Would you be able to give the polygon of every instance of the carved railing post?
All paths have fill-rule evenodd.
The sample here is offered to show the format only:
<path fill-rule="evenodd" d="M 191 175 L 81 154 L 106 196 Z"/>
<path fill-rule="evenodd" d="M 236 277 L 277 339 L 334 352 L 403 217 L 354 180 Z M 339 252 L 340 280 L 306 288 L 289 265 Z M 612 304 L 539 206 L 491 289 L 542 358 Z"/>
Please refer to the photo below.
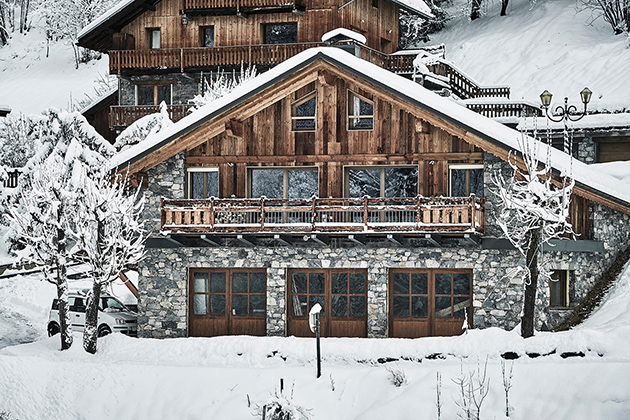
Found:
<path fill-rule="evenodd" d="M 471 223 L 472 231 L 475 232 L 476 230 L 476 198 L 474 194 L 470 195 L 471 215 Z"/>
<path fill-rule="evenodd" d="M 315 231 L 316 227 L 316 197 L 312 195 L 311 200 L 311 231 Z"/>
<path fill-rule="evenodd" d="M 364 224 L 364 230 L 367 230 L 368 228 L 368 196 L 366 195 L 365 194 L 363 198 L 364 200 L 363 212 Z"/>
<path fill-rule="evenodd" d="M 265 215 L 265 196 L 261 196 L 260 199 L 260 210 L 261 214 L 260 215 L 260 219 L 261 231 L 264 231 Z"/>
<path fill-rule="evenodd" d="M 209 222 L 211 231 L 214 231 L 215 227 L 215 198 L 213 195 L 210 199 L 210 218 Z"/>

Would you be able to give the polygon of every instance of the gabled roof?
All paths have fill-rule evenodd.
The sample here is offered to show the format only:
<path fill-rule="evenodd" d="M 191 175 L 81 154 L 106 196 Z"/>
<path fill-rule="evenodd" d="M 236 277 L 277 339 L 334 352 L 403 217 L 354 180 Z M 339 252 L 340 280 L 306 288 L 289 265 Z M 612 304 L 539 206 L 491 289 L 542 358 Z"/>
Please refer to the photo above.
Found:
<path fill-rule="evenodd" d="M 261 101 L 261 97 L 271 86 L 305 76 L 299 72 L 309 70 L 309 66 L 321 63 L 331 69 L 363 81 L 406 104 L 411 108 L 421 110 L 424 115 L 439 121 L 439 126 L 454 135 L 504 160 L 509 159 L 510 153 L 515 152 L 520 156 L 519 143 L 524 134 L 467 109 L 448 99 L 438 95 L 409 80 L 352 55 L 339 48 L 325 47 L 306 50 L 242 85 L 229 94 L 210 103 L 156 135 L 113 157 L 110 162 L 110 170 L 125 170 L 128 166 L 132 172 L 143 171 L 159 162 L 150 163 L 157 156 L 162 161 L 189 147 L 180 140 L 194 131 L 205 127 L 227 117 L 236 107 L 253 106 Z M 556 174 L 572 173 L 576 183 L 575 192 L 591 200 L 630 214 L 630 193 L 626 184 L 608 175 L 599 172 L 580 161 L 576 160 L 559 150 L 541 144 L 539 151 L 542 162 L 546 161 L 545 157 L 550 153 L 553 170 Z M 256 96 L 257 101 L 250 101 Z"/>
<path fill-rule="evenodd" d="M 122 0 L 102 15 L 93 21 L 79 32 L 77 44 L 83 47 L 103 52 L 107 52 L 112 34 L 121 30 L 125 26 L 131 22 L 147 10 L 154 10 L 156 5 L 162 0 Z M 422 0 L 385 0 L 409 12 L 417 14 L 426 19 L 433 18 L 430 7 Z"/>

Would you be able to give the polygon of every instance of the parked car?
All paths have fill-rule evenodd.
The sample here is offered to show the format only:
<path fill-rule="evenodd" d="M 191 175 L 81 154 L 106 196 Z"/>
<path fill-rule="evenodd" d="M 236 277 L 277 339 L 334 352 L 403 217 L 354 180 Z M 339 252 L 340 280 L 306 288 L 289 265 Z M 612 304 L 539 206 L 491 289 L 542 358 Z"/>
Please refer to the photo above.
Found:
<path fill-rule="evenodd" d="M 119 332 L 131 336 L 137 336 L 137 314 L 129 310 L 124 304 L 114 297 L 106 293 L 102 293 L 99 302 L 98 325 L 98 338 L 113 332 Z M 85 326 L 85 321 L 87 298 L 87 290 L 82 291 L 70 292 L 68 299 L 71 323 L 74 331 L 83 331 Z M 60 325 L 58 307 L 59 299 L 54 299 L 51 307 L 47 329 L 49 337 L 60 332 Z"/>

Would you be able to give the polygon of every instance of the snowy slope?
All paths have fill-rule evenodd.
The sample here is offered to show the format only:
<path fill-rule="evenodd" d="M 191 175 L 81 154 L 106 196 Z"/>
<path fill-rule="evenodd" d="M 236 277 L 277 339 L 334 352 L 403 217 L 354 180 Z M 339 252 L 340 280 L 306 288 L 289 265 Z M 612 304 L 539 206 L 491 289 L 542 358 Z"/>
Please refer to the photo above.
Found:
<path fill-rule="evenodd" d="M 540 103 L 539 95 L 546 89 L 554 94 L 554 102 L 559 105 L 566 95 L 571 102 L 580 105 L 579 91 L 586 85 L 594 92 L 589 109 L 623 110 L 630 109 L 630 52 L 628 37 L 624 35 L 614 36 L 611 27 L 600 18 L 591 24 L 591 12 L 587 10 L 576 10 L 576 0 L 541 0 L 533 2 L 526 0 L 511 0 L 505 17 L 499 16 L 501 1 L 483 1 L 485 16 L 472 22 L 460 10 L 466 7 L 469 15 L 470 2 L 455 0 L 450 12 L 459 15 L 447 23 L 447 28 L 439 33 L 431 35 L 430 45 L 444 43 L 446 47 L 446 58 L 484 85 L 507 85 L 511 87 L 511 98 Z"/>

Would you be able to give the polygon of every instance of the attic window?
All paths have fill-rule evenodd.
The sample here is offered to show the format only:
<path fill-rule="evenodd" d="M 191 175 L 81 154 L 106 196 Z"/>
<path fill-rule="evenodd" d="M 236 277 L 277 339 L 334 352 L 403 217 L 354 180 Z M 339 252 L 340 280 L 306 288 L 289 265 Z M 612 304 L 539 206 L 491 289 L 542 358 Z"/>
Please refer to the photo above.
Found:
<path fill-rule="evenodd" d="M 292 131 L 316 131 L 316 98 L 317 100 L 316 92 L 312 92 L 292 103 L 291 108 Z"/>
<path fill-rule="evenodd" d="M 205 199 L 213 196 L 215 197 L 219 197 L 219 173 L 217 168 L 199 167 L 201 168 L 188 168 L 187 171 L 188 198 L 195 199 Z"/>
<path fill-rule="evenodd" d="M 550 307 L 568 307 L 570 303 L 569 294 L 569 271 L 565 270 L 557 270 L 552 272 L 550 280 Z"/>
<path fill-rule="evenodd" d="M 348 91 L 348 130 L 372 130 L 374 127 L 374 103 L 370 100 L 351 91 Z"/>

